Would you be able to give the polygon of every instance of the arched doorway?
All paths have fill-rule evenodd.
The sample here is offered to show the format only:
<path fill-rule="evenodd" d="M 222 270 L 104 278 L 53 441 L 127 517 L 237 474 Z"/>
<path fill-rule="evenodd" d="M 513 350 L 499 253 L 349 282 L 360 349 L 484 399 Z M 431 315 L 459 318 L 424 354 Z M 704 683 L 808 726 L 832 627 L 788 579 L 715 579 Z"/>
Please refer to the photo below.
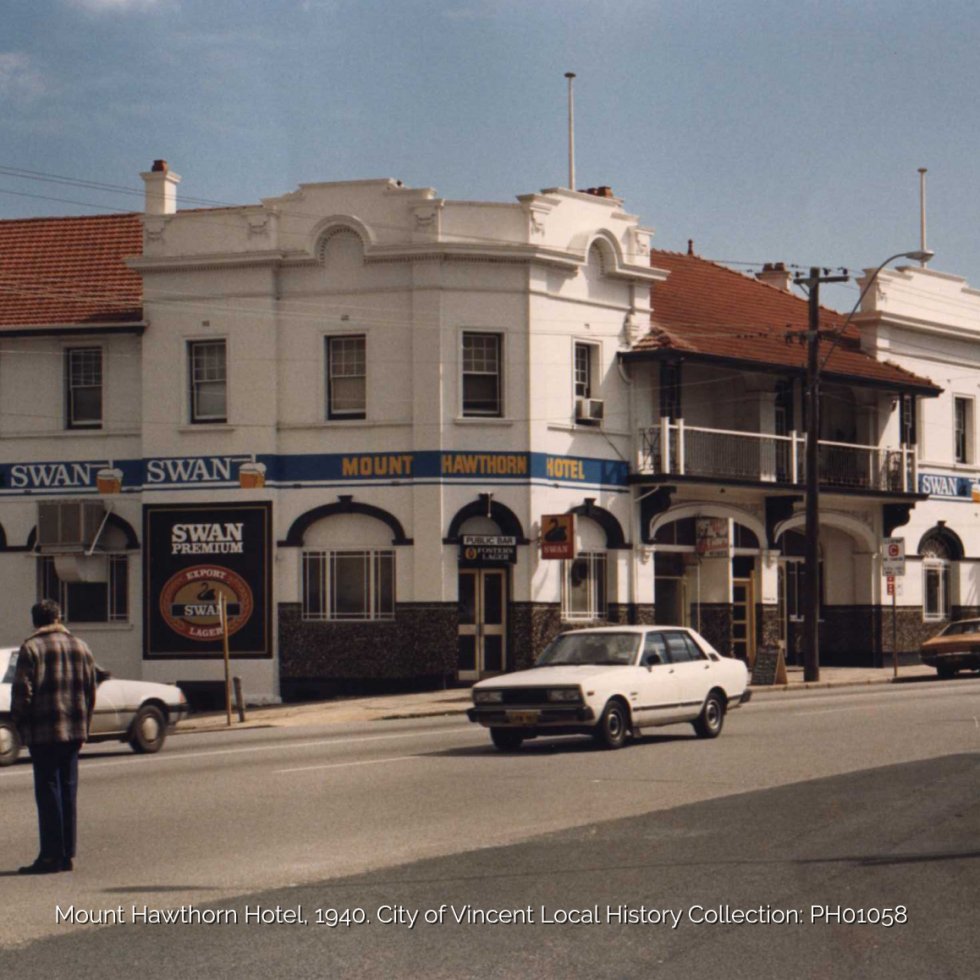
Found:
<path fill-rule="evenodd" d="M 689 626 L 699 631 L 722 652 L 742 659 L 750 665 L 754 662 L 759 628 L 759 574 L 760 538 L 751 515 L 733 514 L 732 510 L 678 508 L 676 513 L 668 512 L 655 522 L 653 529 L 655 592 L 655 618 L 658 623 Z"/>

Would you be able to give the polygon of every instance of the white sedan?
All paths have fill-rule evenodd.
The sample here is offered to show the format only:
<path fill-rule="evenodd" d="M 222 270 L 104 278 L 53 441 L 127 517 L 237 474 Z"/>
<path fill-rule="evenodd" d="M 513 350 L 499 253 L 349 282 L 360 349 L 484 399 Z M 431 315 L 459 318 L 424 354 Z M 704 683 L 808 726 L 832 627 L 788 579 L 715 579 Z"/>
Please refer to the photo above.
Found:
<path fill-rule="evenodd" d="M 617 626 L 569 631 L 558 635 L 541 654 L 534 668 L 483 680 L 472 687 L 473 706 L 467 713 L 470 720 L 489 728 L 492 742 L 503 751 L 516 751 L 524 740 L 540 735 L 590 734 L 603 748 L 620 748 L 629 737 L 639 736 L 641 727 L 689 722 L 702 739 L 720 735 L 726 712 L 750 699 L 748 670 L 742 661 L 720 655 L 701 635 L 687 628 L 660 626 Z"/>
<path fill-rule="evenodd" d="M 182 691 L 174 685 L 112 678 L 108 672 L 99 669 L 96 699 L 89 740 L 93 742 L 115 740 L 128 742 L 136 752 L 156 753 L 163 745 L 167 734 L 188 712 L 188 704 Z M 0 648 L 0 767 L 16 762 L 21 746 L 20 738 L 11 718 L 12 687 L 19 648 Z"/>

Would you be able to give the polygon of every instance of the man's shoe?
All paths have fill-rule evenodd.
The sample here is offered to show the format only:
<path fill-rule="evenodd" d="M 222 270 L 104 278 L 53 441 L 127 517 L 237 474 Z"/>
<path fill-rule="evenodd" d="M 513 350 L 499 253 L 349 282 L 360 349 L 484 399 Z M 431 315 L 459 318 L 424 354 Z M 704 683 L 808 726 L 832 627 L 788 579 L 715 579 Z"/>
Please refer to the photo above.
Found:
<path fill-rule="evenodd" d="M 38 858 L 32 864 L 18 868 L 18 874 L 25 875 L 35 875 L 57 873 L 63 869 L 63 862 L 59 859 L 48 859 Z"/>
<path fill-rule="evenodd" d="M 74 870 L 73 859 L 71 858 L 65 858 L 61 863 L 60 870 L 64 872 L 70 872 Z"/>

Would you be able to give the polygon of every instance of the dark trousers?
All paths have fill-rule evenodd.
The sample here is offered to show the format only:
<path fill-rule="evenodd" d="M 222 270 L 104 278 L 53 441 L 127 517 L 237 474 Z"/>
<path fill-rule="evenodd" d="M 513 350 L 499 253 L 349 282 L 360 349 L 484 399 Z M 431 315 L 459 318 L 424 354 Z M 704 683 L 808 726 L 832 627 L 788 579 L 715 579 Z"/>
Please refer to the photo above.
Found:
<path fill-rule="evenodd" d="M 45 860 L 64 860 L 74 858 L 76 845 L 76 805 L 78 778 L 78 760 L 82 742 L 69 742 L 40 744 L 30 746 L 34 777 L 35 797 L 39 820 L 40 857 Z"/>

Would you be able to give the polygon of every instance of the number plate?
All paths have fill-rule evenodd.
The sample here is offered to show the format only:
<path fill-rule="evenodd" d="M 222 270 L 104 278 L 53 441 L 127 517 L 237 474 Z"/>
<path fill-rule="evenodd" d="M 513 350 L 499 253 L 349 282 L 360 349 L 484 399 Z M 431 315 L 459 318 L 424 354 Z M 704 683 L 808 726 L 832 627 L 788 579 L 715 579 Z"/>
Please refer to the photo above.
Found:
<path fill-rule="evenodd" d="M 540 715 L 539 711 L 514 711 L 508 710 L 506 713 L 506 718 L 508 722 L 520 725 L 532 725 L 538 722 Z"/>

